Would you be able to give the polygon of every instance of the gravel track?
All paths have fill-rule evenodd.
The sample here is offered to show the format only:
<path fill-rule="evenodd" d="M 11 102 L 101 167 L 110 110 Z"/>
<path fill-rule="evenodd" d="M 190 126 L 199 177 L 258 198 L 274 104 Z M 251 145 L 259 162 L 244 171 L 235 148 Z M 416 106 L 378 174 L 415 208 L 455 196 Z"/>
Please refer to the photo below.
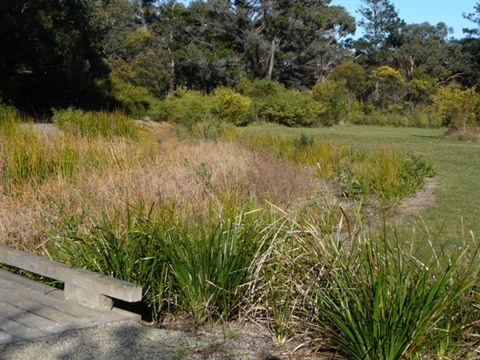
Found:
<path fill-rule="evenodd" d="M 268 334 L 259 330 L 242 328 L 230 329 L 223 334 L 220 327 L 217 333 L 200 331 L 196 333 L 173 330 L 160 329 L 134 321 L 113 323 L 91 328 L 72 331 L 31 341 L 26 341 L 0 346 L 0 359 L 4 360 L 55 359 L 127 359 L 131 360 L 144 359 L 168 360 L 175 359 L 226 359 L 265 360 L 288 359 L 292 358 L 285 346 L 274 343 Z"/>

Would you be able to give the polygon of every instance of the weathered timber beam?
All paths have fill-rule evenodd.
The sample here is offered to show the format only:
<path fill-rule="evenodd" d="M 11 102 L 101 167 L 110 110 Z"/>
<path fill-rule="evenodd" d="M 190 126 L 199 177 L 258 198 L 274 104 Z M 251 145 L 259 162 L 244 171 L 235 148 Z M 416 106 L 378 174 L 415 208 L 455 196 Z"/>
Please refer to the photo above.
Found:
<path fill-rule="evenodd" d="M 43 276 L 64 282 L 66 295 L 91 303 L 106 306 L 111 303 L 103 296 L 122 300 L 128 302 L 134 302 L 142 300 L 142 287 L 138 285 L 86 270 L 73 268 L 65 264 L 0 245 L 0 263 L 28 271 Z"/>

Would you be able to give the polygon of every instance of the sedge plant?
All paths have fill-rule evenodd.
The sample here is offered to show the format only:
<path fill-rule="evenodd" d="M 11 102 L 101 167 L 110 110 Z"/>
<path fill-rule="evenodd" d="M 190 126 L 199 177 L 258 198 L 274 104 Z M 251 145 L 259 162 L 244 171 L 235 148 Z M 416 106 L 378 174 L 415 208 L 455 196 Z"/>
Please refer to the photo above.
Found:
<path fill-rule="evenodd" d="M 429 350 L 437 344 L 441 344 L 468 331 L 469 326 L 460 320 L 460 315 L 470 304 L 470 294 L 477 281 L 472 260 L 465 266 L 465 260 L 470 251 L 475 259 L 479 249 L 464 248 L 453 254 L 435 252 L 433 247 L 430 255 L 425 259 L 415 257 L 411 249 L 406 250 L 395 236 L 384 231 L 382 237 L 348 237 L 346 242 L 329 237 L 303 236 L 298 239 L 304 243 L 306 253 L 311 252 L 311 276 L 300 279 L 309 308 L 315 310 L 304 314 L 305 324 L 314 337 L 325 339 L 346 357 L 353 359 L 379 359 L 388 360 L 403 359 Z M 324 251 L 320 254 L 308 250 L 313 246 L 318 246 L 318 242 L 323 243 Z"/>

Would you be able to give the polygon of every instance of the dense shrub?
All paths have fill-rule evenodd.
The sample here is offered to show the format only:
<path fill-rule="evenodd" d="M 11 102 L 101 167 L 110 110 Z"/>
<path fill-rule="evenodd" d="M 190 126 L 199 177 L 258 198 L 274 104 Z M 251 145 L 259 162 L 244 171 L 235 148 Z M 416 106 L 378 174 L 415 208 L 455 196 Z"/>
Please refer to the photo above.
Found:
<path fill-rule="evenodd" d="M 125 112 L 134 117 L 142 117 L 147 115 L 154 108 L 158 101 L 145 87 L 137 86 L 120 78 L 111 76 L 112 94 L 117 102 L 118 101 Z"/>
<path fill-rule="evenodd" d="M 348 63 L 344 63 L 337 66 L 329 73 L 328 80 L 336 82 L 344 83 L 347 90 L 356 100 L 362 99 L 369 86 L 369 85 L 365 69 L 361 66 L 354 63 L 350 62 Z"/>
<path fill-rule="evenodd" d="M 267 97 L 274 94 L 283 89 L 283 85 L 282 85 L 271 80 L 251 80 L 245 77 L 243 77 L 240 82 L 236 89 L 239 93 L 250 98 L 255 102 L 258 102 L 263 100 Z"/>
<path fill-rule="evenodd" d="M 252 100 L 236 92 L 233 89 L 225 87 L 220 87 L 215 90 L 213 101 L 214 106 L 213 111 L 214 114 L 218 119 L 238 126 L 248 124 L 253 118 Z"/>
<path fill-rule="evenodd" d="M 322 125 L 334 125 L 347 120 L 350 112 L 350 100 L 345 83 L 346 82 L 326 81 L 328 82 L 318 83 L 312 89 L 312 97 L 322 105 L 325 110 L 322 115 Z"/>
<path fill-rule="evenodd" d="M 464 131 L 469 130 L 478 130 L 480 126 L 480 106 L 480 97 L 477 93 L 475 87 L 463 90 L 457 86 L 451 85 L 449 86 L 439 88 L 437 94 L 433 96 L 434 105 L 440 113 L 443 120 L 443 125 L 451 131 L 456 131 L 460 130 Z"/>
<path fill-rule="evenodd" d="M 268 122 L 272 122 L 290 126 L 310 126 L 316 124 L 322 124 L 322 116 L 325 111 L 325 106 L 314 100 L 310 93 L 304 93 L 297 90 L 289 90 L 282 87 L 278 89 L 273 93 L 266 97 L 259 105 L 259 118 Z"/>
<path fill-rule="evenodd" d="M 170 122 L 180 124 L 184 126 L 188 129 L 192 129 L 197 124 L 209 120 L 212 115 L 211 113 L 213 105 L 213 101 L 211 96 L 201 94 L 200 92 L 182 89 L 178 89 L 173 97 L 170 97 L 160 102 L 152 112 L 152 117 L 157 120 Z"/>

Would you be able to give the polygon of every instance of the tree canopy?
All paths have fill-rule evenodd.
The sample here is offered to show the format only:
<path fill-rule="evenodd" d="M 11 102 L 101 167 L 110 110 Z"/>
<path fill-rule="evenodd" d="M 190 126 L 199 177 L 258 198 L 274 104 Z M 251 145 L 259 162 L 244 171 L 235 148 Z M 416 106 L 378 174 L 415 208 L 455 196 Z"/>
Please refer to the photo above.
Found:
<path fill-rule="evenodd" d="M 97 107 L 113 107 L 128 103 L 137 109 L 149 109 L 152 99 L 161 99 L 173 94 L 176 89 L 185 88 L 211 94 L 218 86 L 237 86 L 243 78 L 275 81 L 287 87 L 302 90 L 310 89 L 316 84 L 343 78 L 349 91 L 355 99 L 366 99 L 369 91 L 373 94 L 387 67 L 400 74 L 405 87 L 412 90 L 409 96 L 414 97 L 423 81 L 435 85 L 454 81 L 464 86 L 476 85 L 480 76 L 480 63 L 478 59 L 480 24 L 480 2 L 463 15 L 472 22 L 472 29 L 465 29 L 466 39 L 452 40 L 447 24 L 405 24 L 391 0 L 363 0 L 358 13 L 363 17 L 357 22 L 342 6 L 332 6 L 330 0 L 248 0 L 194 0 L 187 3 L 174 0 L 72 0 L 68 1 L 32 0 L 4 0 L 0 14 L 0 98 L 9 101 L 28 112 L 68 106 Z M 352 37 L 358 28 L 363 28 L 363 36 L 354 41 Z M 355 88 L 355 81 L 361 81 L 361 87 Z"/>

